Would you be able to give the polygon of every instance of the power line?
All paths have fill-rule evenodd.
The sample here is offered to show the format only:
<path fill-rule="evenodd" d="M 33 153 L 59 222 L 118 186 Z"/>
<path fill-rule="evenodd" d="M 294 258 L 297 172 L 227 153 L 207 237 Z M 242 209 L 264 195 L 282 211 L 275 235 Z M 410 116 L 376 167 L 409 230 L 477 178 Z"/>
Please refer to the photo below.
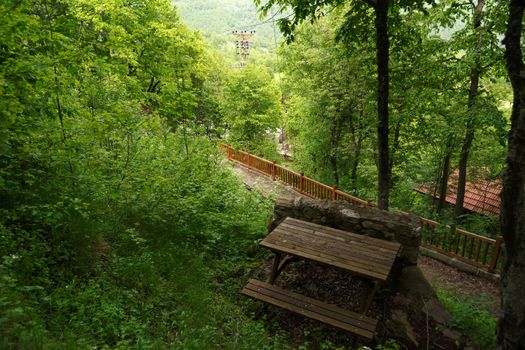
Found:
<path fill-rule="evenodd" d="M 280 12 L 280 10 L 276 12 L 270 17 L 264 21 L 244 26 L 238 28 L 238 30 L 247 30 L 263 25 L 270 23 L 274 23 L 284 19 L 289 18 L 293 16 L 293 13 L 279 18 L 275 18 Z M 226 31 L 222 34 L 227 34 L 231 31 Z"/>

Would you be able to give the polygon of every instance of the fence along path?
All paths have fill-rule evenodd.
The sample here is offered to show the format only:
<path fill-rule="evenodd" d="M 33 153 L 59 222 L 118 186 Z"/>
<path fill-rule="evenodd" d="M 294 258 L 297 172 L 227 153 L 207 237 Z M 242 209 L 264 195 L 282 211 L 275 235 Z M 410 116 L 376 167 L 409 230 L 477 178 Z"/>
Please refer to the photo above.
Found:
<path fill-rule="evenodd" d="M 494 273 L 501 270 L 503 262 L 504 244 L 501 236 L 493 239 L 460 229 L 445 225 L 429 219 L 421 218 L 422 226 L 422 246 L 454 258 L 471 265 Z M 361 199 L 339 190 L 307 177 L 302 173 L 298 173 L 267 160 L 246 152 L 237 150 L 226 144 L 221 144 L 221 148 L 226 154 L 229 159 L 272 178 L 274 180 L 278 180 L 290 186 L 300 193 L 312 198 L 330 200 L 344 200 L 360 206 L 376 206 L 374 202 Z"/>

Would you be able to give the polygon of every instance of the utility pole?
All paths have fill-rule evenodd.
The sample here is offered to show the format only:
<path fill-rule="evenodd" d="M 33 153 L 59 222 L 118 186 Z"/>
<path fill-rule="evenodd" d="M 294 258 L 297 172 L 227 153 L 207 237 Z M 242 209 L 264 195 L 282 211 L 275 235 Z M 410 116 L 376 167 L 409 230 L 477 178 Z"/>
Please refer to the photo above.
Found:
<path fill-rule="evenodd" d="M 231 33 L 236 36 L 236 53 L 242 57 L 242 60 L 237 67 L 242 68 L 246 67 L 248 63 L 250 54 L 250 43 L 249 39 L 255 36 L 255 30 L 235 30 Z"/>

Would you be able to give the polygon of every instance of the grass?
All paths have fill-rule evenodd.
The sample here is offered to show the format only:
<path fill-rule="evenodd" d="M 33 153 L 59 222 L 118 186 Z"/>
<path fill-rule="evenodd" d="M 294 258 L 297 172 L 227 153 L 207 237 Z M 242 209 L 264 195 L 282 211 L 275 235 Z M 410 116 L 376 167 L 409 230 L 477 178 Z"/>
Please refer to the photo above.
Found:
<path fill-rule="evenodd" d="M 484 308 L 482 304 L 475 299 L 467 298 L 458 295 L 452 291 L 441 288 L 436 288 L 436 292 L 440 300 L 453 316 L 451 325 L 458 329 L 464 334 L 480 349 L 494 349 L 496 344 L 496 337 L 495 332 L 496 328 L 497 318 Z"/>

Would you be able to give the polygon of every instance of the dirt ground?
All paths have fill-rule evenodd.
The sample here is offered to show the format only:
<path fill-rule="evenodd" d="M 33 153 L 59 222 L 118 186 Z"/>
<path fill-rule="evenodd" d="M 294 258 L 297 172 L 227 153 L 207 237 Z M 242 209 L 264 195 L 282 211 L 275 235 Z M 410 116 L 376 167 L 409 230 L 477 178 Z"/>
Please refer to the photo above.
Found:
<path fill-rule="evenodd" d="M 433 350 L 450 350 L 467 348 L 465 338 L 458 334 L 460 340 L 456 341 L 443 334 L 441 325 L 437 324 L 433 319 L 426 318 L 423 305 L 407 303 L 403 304 L 403 314 L 409 315 L 400 322 L 412 325 L 410 334 L 419 345 L 415 345 L 404 338 L 400 329 L 395 326 L 397 322 L 394 313 L 399 314 L 399 303 L 400 293 L 395 284 L 390 284 L 380 289 L 366 315 L 379 320 L 375 340 L 367 341 L 331 327 L 296 314 L 272 307 L 260 302 L 251 304 L 251 311 L 255 318 L 265 321 L 269 329 L 285 332 L 290 338 L 292 344 L 296 347 L 307 349 L 354 349 L 359 345 L 374 349 L 378 343 L 383 343 L 388 339 L 395 339 L 402 350 L 420 349 Z M 275 283 L 285 289 L 328 303 L 337 305 L 345 309 L 356 311 L 360 309 L 360 302 L 372 288 L 370 281 L 336 269 L 305 261 L 300 261 L 291 264 L 284 270 Z M 249 277 L 264 281 L 269 277 L 273 256 L 269 255 L 257 269 L 251 271 Z"/>
<path fill-rule="evenodd" d="M 487 308 L 493 315 L 498 316 L 500 297 L 499 287 L 496 283 L 474 275 L 460 271 L 431 258 L 421 255 L 418 257 L 418 264 L 426 278 L 432 285 L 452 291 L 469 299 L 474 299 Z"/>

